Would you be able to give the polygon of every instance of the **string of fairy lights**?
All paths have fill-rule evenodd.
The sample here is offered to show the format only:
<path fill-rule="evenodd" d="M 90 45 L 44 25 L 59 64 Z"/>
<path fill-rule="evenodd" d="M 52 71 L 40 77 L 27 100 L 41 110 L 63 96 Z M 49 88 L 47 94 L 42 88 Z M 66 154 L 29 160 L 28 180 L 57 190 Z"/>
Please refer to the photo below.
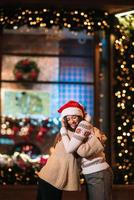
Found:
<path fill-rule="evenodd" d="M 87 34 L 92 33 L 95 31 L 100 30 L 105 30 L 110 28 L 110 18 L 108 12 L 99 11 L 91 10 L 93 11 L 86 10 L 82 11 L 84 10 L 77 9 L 79 10 L 61 9 L 52 9 L 48 8 L 36 9 L 31 9 L 17 8 L 15 9 L 1 9 L 0 12 L 0 27 L 3 28 L 13 29 L 17 29 L 21 26 L 28 25 L 26 26 L 34 28 L 38 27 L 47 28 L 45 29 L 50 28 L 53 26 L 58 26 L 60 29 L 67 28 L 71 31 L 77 31 L 86 30 Z"/>
<path fill-rule="evenodd" d="M 116 183 L 125 184 L 134 184 L 134 127 L 134 105 L 133 101 L 134 97 L 134 23 L 133 25 L 134 19 L 134 15 L 130 15 L 128 16 L 119 18 L 119 23 L 116 28 L 117 28 L 116 39 L 114 44 L 115 54 L 115 84 L 114 88 L 115 94 L 115 129 L 116 133 L 115 136 L 116 168 L 115 172 L 116 176 Z"/>
<path fill-rule="evenodd" d="M 114 27 L 112 23 L 113 18 L 107 12 L 91 10 L 82 10 L 78 9 L 74 10 L 70 9 L 56 9 L 44 8 L 36 9 L 30 8 L 26 9 L 22 8 L 9 9 L 5 8 L 6 9 L 0 9 L 0 29 L 11 29 L 16 30 L 25 25 L 31 28 L 43 28 L 46 30 L 56 26 L 60 29 L 68 28 L 70 32 L 76 32 L 85 30 L 87 35 L 93 34 L 97 31 L 105 31 L 109 30 L 113 32 L 115 36 L 114 51 L 114 55 L 115 59 L 114 64 L 115 65 L 114 72 L 114 76 L 115 78 L 114 83 L 115 109 L 114 107 L 115 131 L 114 145 L 115 149 L 115 161 L 116 165 L 114 170 L 115 176 L 115 183 L 120 184 L 134 184 L 134 161 L 133 157 L 134 147 L 134 108 L 133 98 L 134 92 L 134 87 L 133 83 L 134 75 L 134 16 L 133 14 L 129 16 L 125 17 L 121 17 Z"/>

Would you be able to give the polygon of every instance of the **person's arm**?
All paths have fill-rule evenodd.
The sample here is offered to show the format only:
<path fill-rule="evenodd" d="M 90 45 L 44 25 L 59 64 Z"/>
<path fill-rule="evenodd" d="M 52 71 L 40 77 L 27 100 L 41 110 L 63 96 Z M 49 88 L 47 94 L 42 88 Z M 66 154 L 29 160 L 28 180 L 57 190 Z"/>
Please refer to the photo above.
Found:
<path fill-rule="evenodd" d="M 99 129 L 95 127 L 93 127 L 93 132 L 95 136 L 94 138 L 93 136 L 91 140 L 86 142 L 87 143 L 82 143 L 77 150 L 77 154 L 82 157 L 88 157 L 93 155 L 96 154 L 101 153 L 99 152 L 104 151 L 105 143 L 107 139 L 106 135 Z"/>
<path fill-rule="evenodd" d="M 73 153 L 74 151 L 78 152 L 76 153 L 82 157 L 88 157 L 94 154 L 96 154 L 104 150 L 104 148 L 100 141 L 99 140 L 96 136 L 96 135 L 91 134 L 89 138 L 89 135 L 88 138 L 82 135 L 77 133 L 77 128 L 76 131 L 70 140 L 67 134 L 67 132 L 66 128 L 61 128 L 61 131 L 62 139 L 65 149 L 67 153 Z M 85 142 L 83 141 L 86 140 Z"/>
<path fill-rule="evenodd" d="M 83 143 L 78 147 L 77 151 L 76 151 L 78 155 L 85 158 L 99 153 L 99 152 L 104 151 L 104 147 L 98 138 L 94 135 L 90 140 L 88 140 L 84 143 Z"/>
<path fill-rule="evenodd" d="M 71 139 L 71 141 L 69 138 L 67 134 L 67 129 L 64 127 L 62 127 L 60 131 L 62 138 L 63 143 L 66 151 L 68 153 L 72 153 L 81 145 L 84 140 L 88 137 L 88 140 L 90 140 L 90 138 L 94 136 L 94 135 L 91 130 L 92 126 L 87 122 L 84 121 L 80 122 L 80 123 L 76 129 L 75 133 L 74 134 Z M 87 124 L 89 128 L 90 126 L 90 129 L 85 128 L 86 126 Z"/>
<path fill-rule="evenodd" d="M 62 141 L 64 145 L 65 149 L 67 153 L 73 153 L 80 145 L 83 141 L 85 137 L 82 136 L 82 135 L 75 133 L 74 134 L 70 140 L 67 134 L 67 131 L 65 127 L 62 127 L 60 131 L 62 137 Z"/>
<path fill-rule="evenodd" d="M 64 127 L 62 127 L 60 132 L 61 132 L 62 139 L 65 149 L 67 153 L 72 153 L 77 150 L 77 153 L 82 157 L 88 157 L 93 154 L 97 154 L 99 152 L 104 150 L 104 148 L 100 141 L 99 140 L 96 136 L 92 125 L 90 123 L 83 121 L 78 125 L 74 134 L 70 140 L 67 134 L 67 129 Z M 86 139 L 86 143 L 85 141 Z"/>
<path fill-rule="evenodd" d="M 93 130 L 92 128 L 94 134 L 94 138 L 93 136 L 91 140 L 86 142 L 87 143 L 82 143 L 77 150 L 77 154 L 81 156 L 82 157 L 88 157 L 93 155 L 96 154 L 101 153 L 99 152 L 104 151 L 105 142 L 107 139 L 106 135 L 100 130 L 98 128 L 94 127 L 93 126 Z"/>

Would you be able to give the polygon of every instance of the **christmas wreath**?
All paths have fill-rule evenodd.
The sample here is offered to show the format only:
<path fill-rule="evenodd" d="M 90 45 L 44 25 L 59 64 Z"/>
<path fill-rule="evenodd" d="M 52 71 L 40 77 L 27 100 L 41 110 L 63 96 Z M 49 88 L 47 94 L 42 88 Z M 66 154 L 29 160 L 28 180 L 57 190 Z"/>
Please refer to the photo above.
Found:
<path fill-rule="evenodd" d="M 37 68 L 37 63 L 34 61 L 32 61 L 28 59 L 24 59 L 19 61 L 18 61 L 15 66 L 13 72 L 15 76 L 16 80 L 30 80 L 32 81 L 37 80 L 39 72 L 40 71 L 38 67 Z"/>

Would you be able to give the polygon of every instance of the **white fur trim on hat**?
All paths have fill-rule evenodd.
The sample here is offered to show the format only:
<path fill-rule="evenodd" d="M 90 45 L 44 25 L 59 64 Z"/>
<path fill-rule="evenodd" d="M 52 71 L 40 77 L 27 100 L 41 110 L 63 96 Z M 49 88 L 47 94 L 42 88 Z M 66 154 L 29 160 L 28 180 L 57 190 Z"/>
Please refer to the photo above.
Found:
<path fill-rule="evenodd" d="M 74 107 L 71 107 L 64 109 L 61 114 L 62 119 L 64 116 L 71 115 L 75 115 L 82 116 L 83 118 L 83 113 L 81 109 Z"/>

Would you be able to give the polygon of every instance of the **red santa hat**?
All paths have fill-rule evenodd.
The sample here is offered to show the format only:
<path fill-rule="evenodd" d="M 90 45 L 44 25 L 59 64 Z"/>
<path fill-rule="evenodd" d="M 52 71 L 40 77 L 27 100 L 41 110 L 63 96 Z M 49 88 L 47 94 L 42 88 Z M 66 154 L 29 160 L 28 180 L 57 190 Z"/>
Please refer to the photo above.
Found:
<path fill-rule="evenodd" d="M 58 111 L 58 112 L 62 114 L 61 115 L 62 119 L 64 116 L 71 115 L 77 115 L 83 117 L 85 116 L 84 107 L 79 103 L 73 100 L 70 100 L 70 101 L 64 104 Z"/>

